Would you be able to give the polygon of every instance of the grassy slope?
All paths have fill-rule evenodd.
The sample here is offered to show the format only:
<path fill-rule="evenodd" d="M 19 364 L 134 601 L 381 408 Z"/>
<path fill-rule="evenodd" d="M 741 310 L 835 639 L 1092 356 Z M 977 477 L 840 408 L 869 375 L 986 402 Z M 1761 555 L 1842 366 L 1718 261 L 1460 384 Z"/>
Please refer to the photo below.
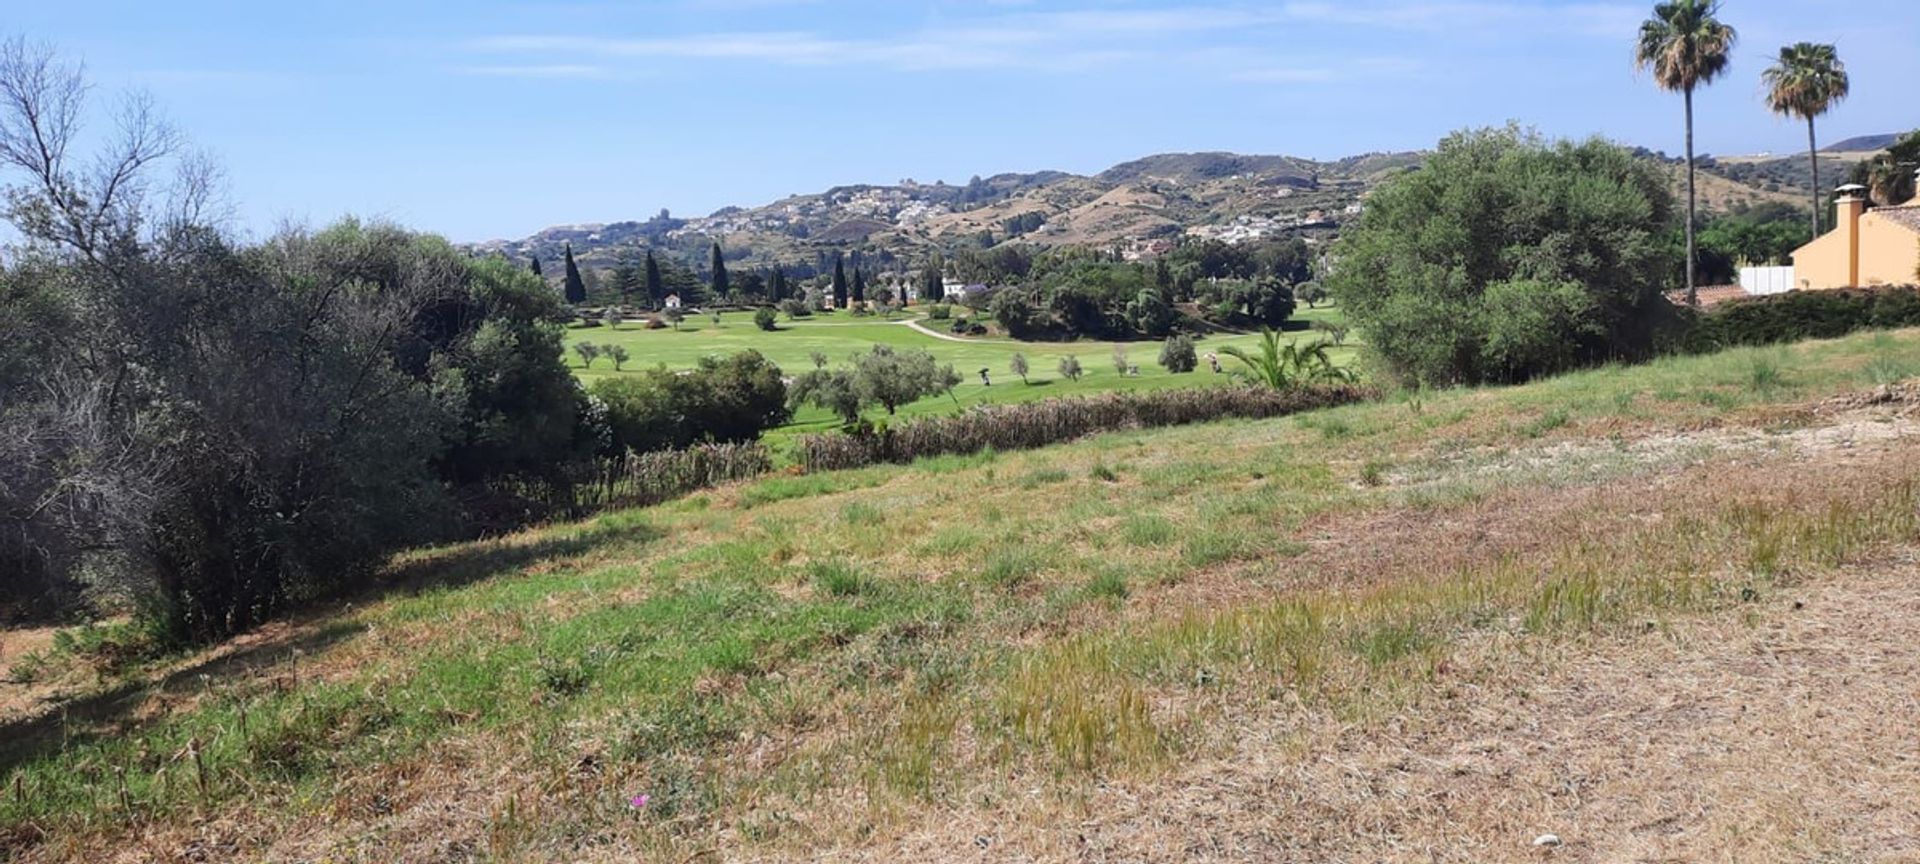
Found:
<path fill-rule="evenodd" d="M 1223 380 L 1208 373 L 1204 355 L 1231 345 L 1249 348 L 1255 336 L 1215 336 L 1197 341 L 1201 370 L 1184 376 L 1169 373 L 1157 365 L 1158 342 L 1124 343 L 1131 363 L 1140 369 L 1139 377 L 1120 376 L 1112 360 L 1112 342 L 1024 343 L 1001 338 L 971 339 L 963 343 L 933 338 L 896 322 L 832 315 L 780 322 L 780 330 L 768 334 L 755 328 L 750 313 L 725 313 L 717 329 L 706 316 L 689 317 L 679 329 L 647 330 L 639 324 L 624 324 L 617 330 L 602 327 L 576 328 L 568 332 L 568 345 L 580 341 L 624 345 L 633 357 L 623 368 L 629 373 L 661 363 L 671 368 L 690 368 L 701 356 L 757 350 L 792 375 L 811 368 L 810 352 L 819 351 L 836 364 L 876 343 L 928 350 L 940 363 L 951 363 L 965 378 L 954 394 L 962 405 L 1016 401 L 1119 390 L 1205 385 Z M 776 437 L 834 426 L 833 417 L 821 408 L 806 408 Z M 570 350 L 566 359 L 581 379 L 590 381 L 617 374 L 607 359 L 596 360 L 592 369 L 582 368 L 579 357 Z M 901 408 L 902 416 L 950 412 L 957 406 L 944 395 Z M 1315 320 L 1341 321 L 1338 308 L 1324 305 L 1316 309 L 1301 308 L 1290 326 L 1304 327 Z M 1067 381 L 1056 372 L 1060 357 L 1077 356 L 1086 374 L 1078 381 Z M 1027 385 L 1008 369 L 1012 354 L 1024 353 L 1031 364 Z M 1351 338 L 1334 356 L 1349 363 L 1357 351 L 1358 340 Z M 993 386 L 982 386 L 976 371 L 989 368 Z M 922 320 L 923 325 L 938 332 L 945 322 Z M 1319 337 L 1303 329 L 1294 334 L 1303 340 Z M 1222 356 L 1223 368 L 1232 368 L 1236 362 Z M 870 413 L 877 418 L 885 413 L 877 409 Z"/>
<path fill-rule="evenodd" d="M 225 858 L 439 859 L 546 860 L 776 856 L 884 847 L 907 835 L 961 833 L 954 846 L 910 853 L 937 858 L 972 854 L 970 829 L 1094 823 L 1107 789 L 1154 799 L 1188 787 L 1181 766 L 1258 744 L 1261 759 L 1315 763 L 1299 749 L 1329 727 L 1364 735 L 1414 722 L 1413 707 L 1485 684 L 1472 664 L 1491 645 L 1548 664 L 1552 646 L 1631 622 L 1635 631 L 1768 599 L 1789 584 L 1914 535 L 1912 450 L 1819 475 L 1792 446 L 1819 421 L 1791 404 L 1920 372 L 1920 333 L 1909 332 L 1585 372 L 1521 388 L 1442 393 L 1285 419 L 1115 434 L 1048 450 L 760 481 L 662 506 L 404 558 L 384 594 L 200 657 L 94 684 L 77 668 L 60 681 L 113 698 L 82 698 L 9 730 L 0 832 L 37 861 L 170 854 L 193 845 Z M 1060 837 L 1029 832 L 1038 855 Z"/>

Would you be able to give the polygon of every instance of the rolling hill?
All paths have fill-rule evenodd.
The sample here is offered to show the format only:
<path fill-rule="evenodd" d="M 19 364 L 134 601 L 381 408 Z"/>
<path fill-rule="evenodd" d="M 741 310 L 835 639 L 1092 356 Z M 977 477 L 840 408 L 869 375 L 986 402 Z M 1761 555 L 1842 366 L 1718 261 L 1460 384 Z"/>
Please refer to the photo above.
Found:
<path fill-rule="evenodd" d="M 1157 154 L 1122 163 L 1092 175 L 1047 171 L 975 177 L 963 185 L 904 180 L 892 185 L 858 184 L 793 196 L 755 207 L 725 207 L 705 217 L 677 218 L 663 210 L 648 220 L 554 226 L 525 238 L 473 244 L 477 251 L 554 260 L 570 242 L 583 269 L 610 268 L 621 252 L 647 246 L 703 271 L 711 242 L 721 241 L 730 263 L 751 268 L 780 264 L 802 278 L 825 269 L 835 254 L 858 252 L 881 267 L 918 260 L 930 253 L 1016 242 L 1041 246 L 1128 247 L 1158 238 L 1215 237 L 1231 242 L 1295 233 L 1324 240 L 1362 209 L 1362 200 L 1375 185 L 1398 172 L 1418 168 L 1424 152 L 1369 153 L 1327 161 L 1280 155 L 1195 152 Z M 1700 158 L 1703 206 L 1715 211 L 1769 202 L 1804 202 L 1813 185 L 1804 155 Z M 1897 136 L 1880 135 L 1851 138 L 1822 151 L 1821 178 L 1838 177 L 1867 149 Z M 1667 166 L 1677 190 L 1685 186 L 1679 159 L 1663 153 L 1640 151 Z"/>

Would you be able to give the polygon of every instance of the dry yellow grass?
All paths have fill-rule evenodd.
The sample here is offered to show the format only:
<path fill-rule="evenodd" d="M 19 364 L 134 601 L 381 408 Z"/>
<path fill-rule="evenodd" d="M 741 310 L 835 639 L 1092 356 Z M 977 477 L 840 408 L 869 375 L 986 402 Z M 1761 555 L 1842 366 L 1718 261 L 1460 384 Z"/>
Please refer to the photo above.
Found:
<path fill-rule="evenodd" d="M 1913 583 L 1920 392 L 1870 386 L 1890 369 L 1920 368 L 1920 338 L 1908 333 L 1591 372 L 1524 388 L 1433 394 L 1285 420 L 1118 434 L 1048 450 L 853 472 L 790 494 L 762 485 L 492 542 L 423 553 L 396 564 L 393 589 L 212 651 L 89 685 L 75 660 L 63 692 L 3 684 L 7 698 L 56 701 L 7 718 L 8 748 L 73 733 L 71 746 L 4 762 L 26 796 L 80 796 L 1 810 L 0 845 L 17 861 L 1538 860 L 1532 837 L 1556 832 L 1563 860 L 1780 860 L 1893 858 L 1912 847 L 1918 584 Z M 205 788 L 175 749 L 191 734 L 214 759 Z M 103 695 L 99 714 L 59 715 Z"/>

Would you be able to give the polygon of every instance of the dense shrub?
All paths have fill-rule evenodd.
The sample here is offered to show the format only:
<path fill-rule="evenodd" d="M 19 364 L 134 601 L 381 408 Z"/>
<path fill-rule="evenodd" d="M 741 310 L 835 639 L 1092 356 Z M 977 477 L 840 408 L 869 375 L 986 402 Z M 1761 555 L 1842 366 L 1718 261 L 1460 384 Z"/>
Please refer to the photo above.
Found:
<path fill-rule="evenodd" d="M 1666 176 L 1627 150 L 1601 140 L 1550 143 L 1514 127 L 1452 134 L 1422 169 L 1392 178 L 1373 194 L 1359 223 L 1344 231 L 1335 254 L 1340 264 L 1327 283 L 1390 373 L 1404 380 L 1441 384 L 1521 380 L 1596 361 L 1647 356 L 1653 351 L 1659 326 L 1672 312 L 1659 290 L 1668 269 L 1672 204 Z"/>
<path fill-rule="evenodd" d="M 761 307 L 756 311 L 753 319 L 756 326 L 762 331 L 774 331 L 777 327 L 777 314 L 772 307 Z"/>
<path fill-rule="evenodd" d="M 1197 357 L 1194 343 L 1190 336 L 1179 334 L 1168 338 L 1163 346 L 1158 359 L 1159 364 L 1168 371 L 1174 373 L 1190 373 L 1197 367 Z"/>
<path fill-rule="evenodd" d="M 605 405 L 609 437 L 604 451 L 609 455 L 681 448 L 703 441 L 738 442 L 756 440 L 764 430 L 785 423 L 789 416 L 786 387 L 780 369 L 755 351 L 745 351 L 726 358 L 704 357 L 693 370 L 672 371 L 663 366 L 634 375 L 605 379 L 593 384 L 592 395 Z"/>
<path fill-rule="evenodd" d="M 886 462 L 907 462 L 931 456 L 976 452 L 988 448 L 1005 450 L 1041 447 L 1097 433 L 1122 429 L 1178 425 L 1232 417 L 1271 417 L 1359 401 L 1374 396 L 1373 389 L 1348 383 L 1279 390 L 1236 386 L 1109 393 L 1089 397 L 977 406 L 958 415 L 918 418 L 865 434 L 830 433 L 801 436 L 795 445 L 800 463 L 809 470 L 833 470 Z"/>
<path fill-rule="evenodd" d="M 1689 323 L 1679 348 L 1700 353 L 1740 345 L 1754 345 L 1818 338 L 1834 338 L 1863 329 L 1920 326 L 1920 286 L 1795 291 L 1728 301 L 1698 313 L 1689 312 Z"/>

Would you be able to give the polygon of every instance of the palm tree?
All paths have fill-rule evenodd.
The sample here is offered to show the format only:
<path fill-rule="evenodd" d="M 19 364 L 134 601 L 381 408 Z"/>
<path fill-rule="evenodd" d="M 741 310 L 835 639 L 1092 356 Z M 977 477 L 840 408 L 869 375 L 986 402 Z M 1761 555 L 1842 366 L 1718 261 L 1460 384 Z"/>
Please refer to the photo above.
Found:
<path fill-rule="evenodd" d="M 1839 60 L 1834 45 L 1802 42 L 1781 48 L 1777 62 L 1763 73 L 1763 79 L 1768 88 L 1767 103 L 1772 110 L 1780 115 L 1805 118 L 1808 128 L 1810 161 L 1813 174 L 1813 204 L 1811 216 L 1812 237 L 1819 238 L 1822 189 L 1819 180 L 1815 119 L 1846 98 L 1849 92 L 1849 78 L 1843 62 Z"/>
<path fill-rule="evenodd" d="M 1273 389 L 1285 389 L 1305 383 L 1324 381 L 1349 381 L 1354 379 L 1350 371 L 1334 364 L 1326 341 L 1317 341 L 1302 347 L 1291 341 L 1282 344 L 1280 333 L 1270 328 L 1264 328 L 1256 352 L 1252 354 L 1231 346 L 1221 349 L 1221 353 L 1234 358 L 1247 366 L 1247 371 L 1238 374 Z"/>
<path fill-rule="evenodd" d="M 1687 186 L 1686 261 L 1687 296 L 1689 305 L 1697 305 L 1696 266 L 1695 254 L 1696 202 L 1693 138 L 1693 93 L 1697 87 L 1707 84 L 1727 70 L 1736 36 L 1734 29 L 1717 20 L 1718 0 L 1671 0 L 1655 4 L 1653 15 L 1641 25 L 1635 56 L 1636 68 L 1652 69 L 1656 83 L 1664 90 L 1682 92 L 1685 101 Z"/>
<path fill-rule="evenodd" d="M 1914 193 L 1915 177 L 1910 163 L 1903 164 L 1889 154 L 1882 154 L 1863 164 L 1863 169 L 1858 171 L 1869 191 L 1869 196 L 1876 205 L 1887 206 L 1906 200 Z"/>

